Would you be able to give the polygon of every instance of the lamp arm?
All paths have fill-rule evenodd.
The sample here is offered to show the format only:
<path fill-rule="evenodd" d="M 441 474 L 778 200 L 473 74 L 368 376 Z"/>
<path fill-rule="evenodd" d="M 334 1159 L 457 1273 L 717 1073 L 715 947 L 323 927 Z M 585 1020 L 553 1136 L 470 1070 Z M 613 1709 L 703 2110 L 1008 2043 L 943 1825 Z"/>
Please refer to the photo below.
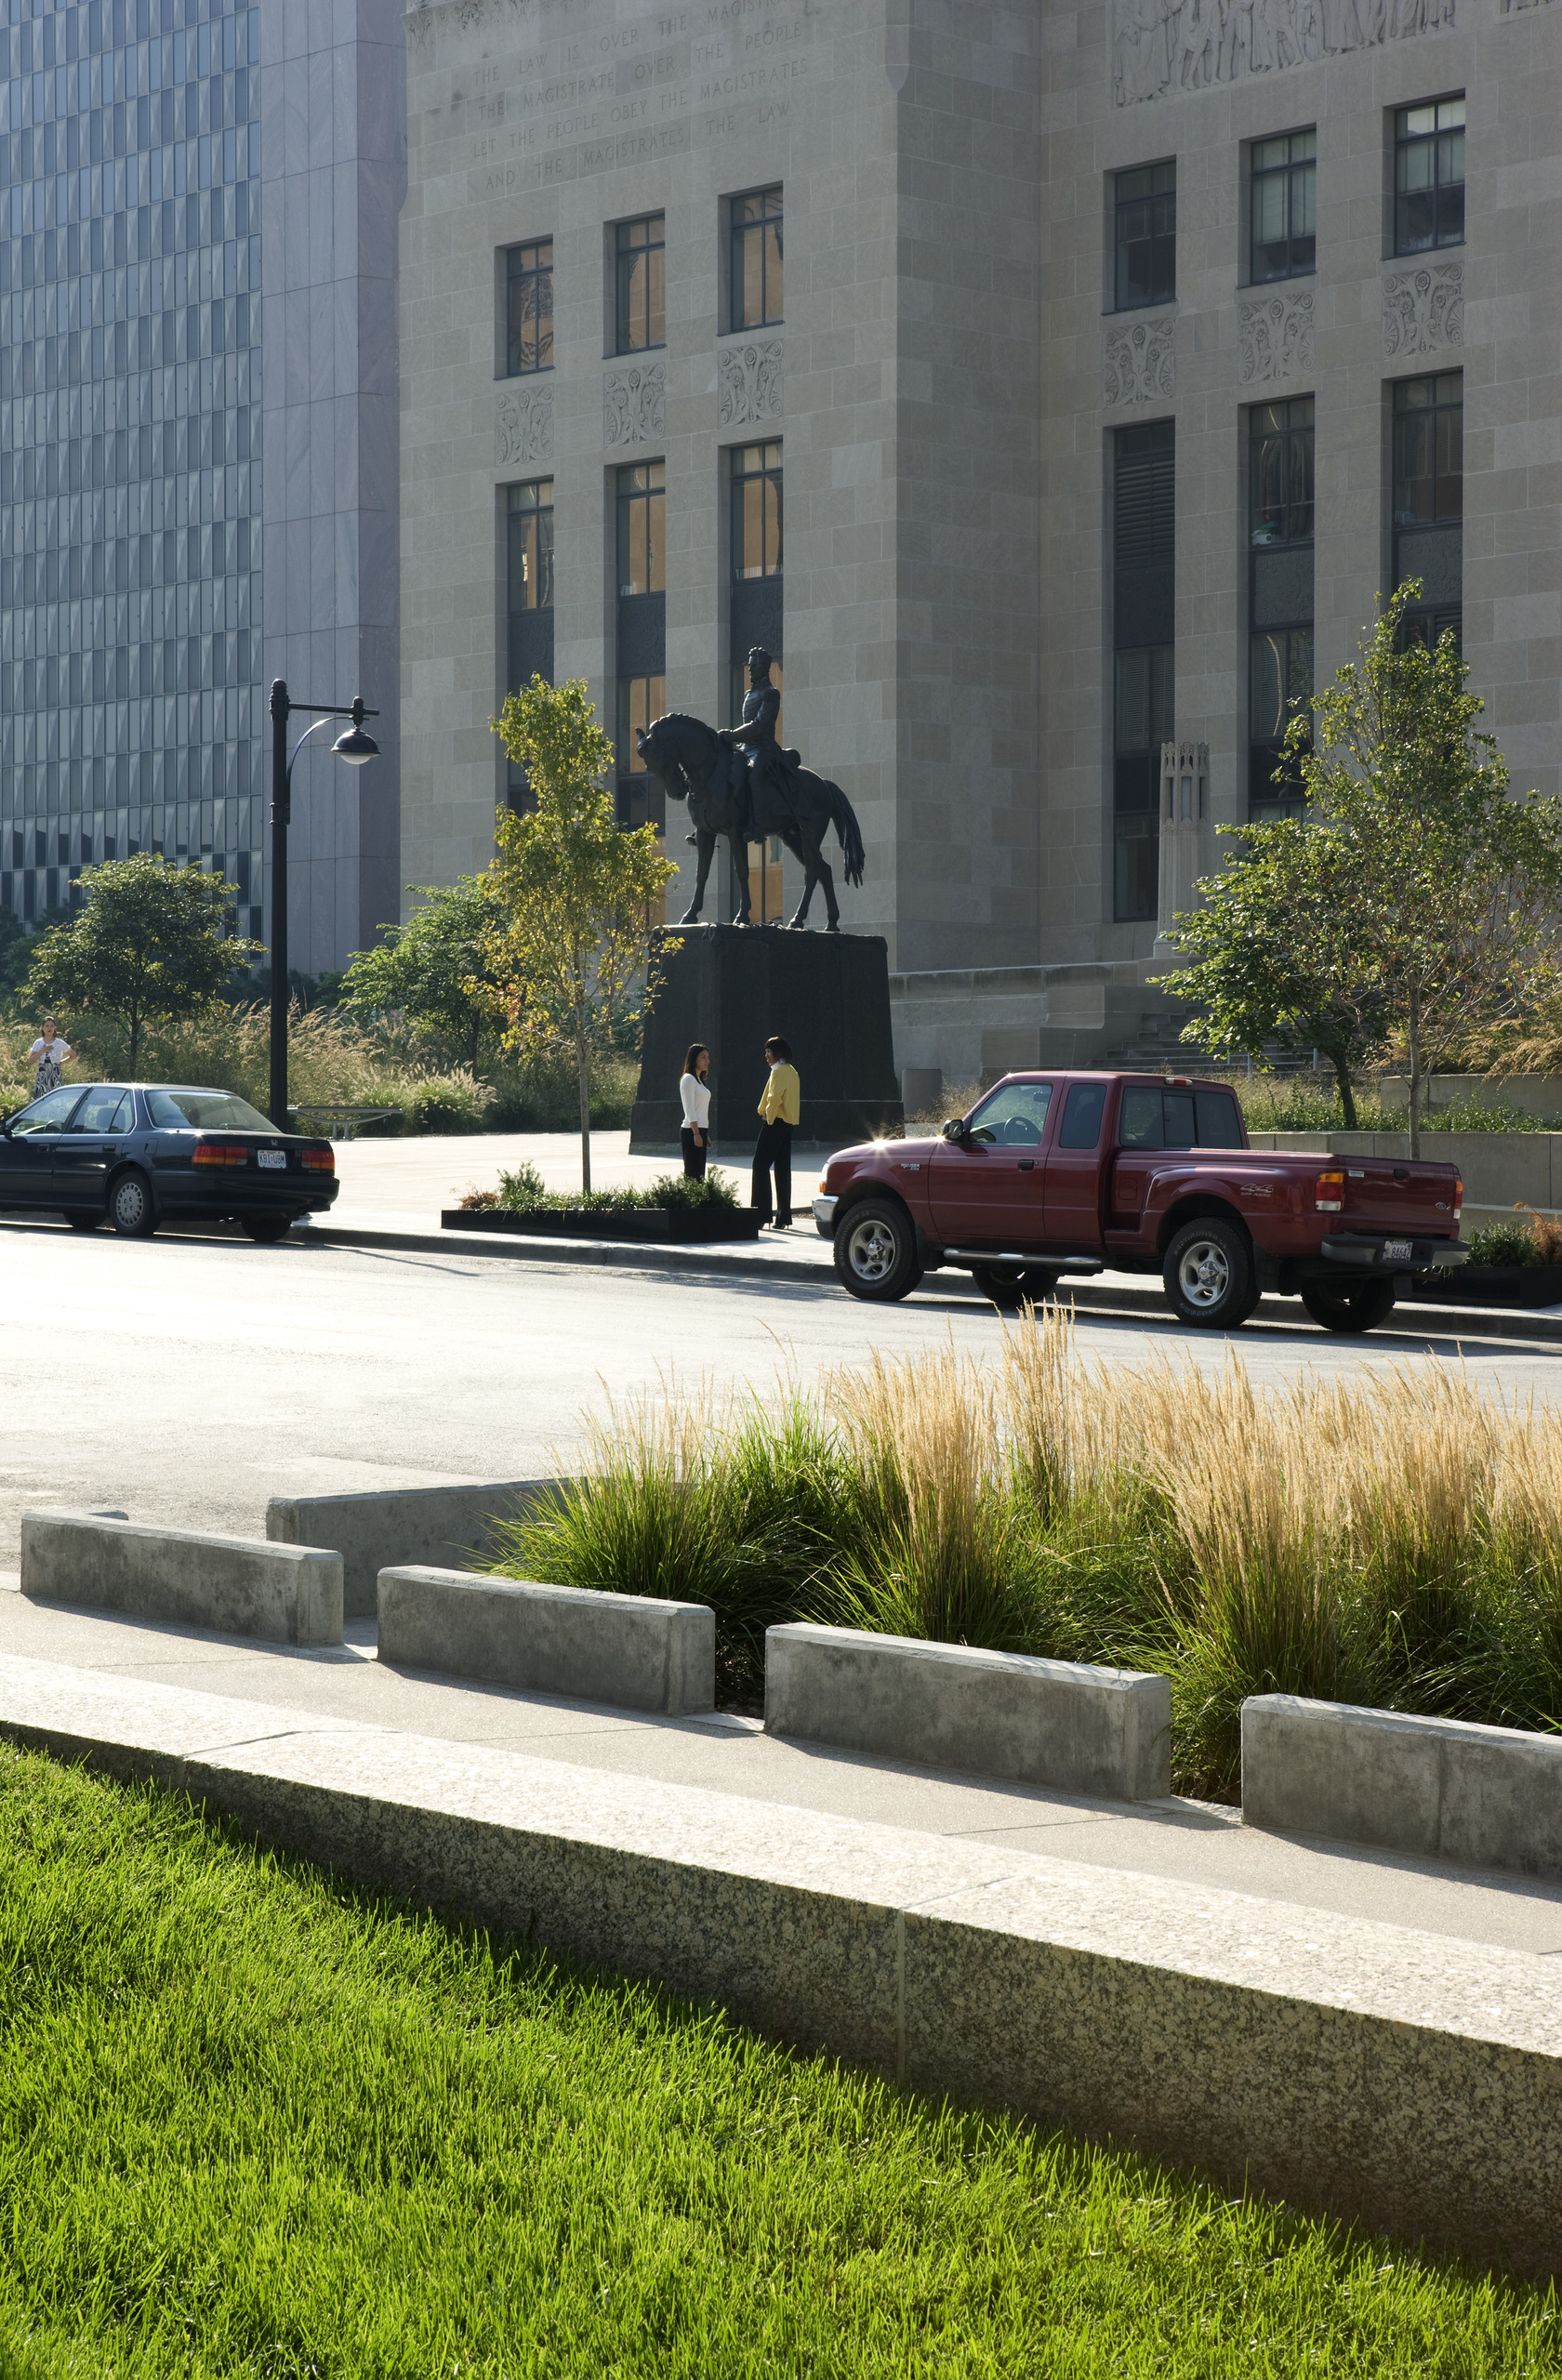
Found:
<path fill-rule="evenodd" d="M 291 788 L 291 778 L 294 765 L 304 742 L 319 729 L 332 722 L 330 717 L 323 717 L 314 721 L 298 739 L 286 763 L 286 775 L 289 797 Z"/>

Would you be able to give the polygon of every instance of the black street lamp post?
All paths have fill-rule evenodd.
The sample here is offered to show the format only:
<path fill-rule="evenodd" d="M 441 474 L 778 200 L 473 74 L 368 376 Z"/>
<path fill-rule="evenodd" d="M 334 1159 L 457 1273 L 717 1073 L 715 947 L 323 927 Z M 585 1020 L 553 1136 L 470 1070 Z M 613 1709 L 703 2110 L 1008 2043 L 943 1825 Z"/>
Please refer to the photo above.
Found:
<path fill-rule="evenodd" d="M 274 1127 L 285 1131 L 288 1129 L 287 1031 L 289 1004 L 287 912 L 287 846 L 293 765 L 305 740 L 337 717 L 350 717 L 353 725 L 338 736 L 332 748 L 338 757 L 356 767 L 379 755 L 377 746 L 364 731 L 364 721 L 379 713 L 366 708 L 360 695 L 348 707 L 292 702 L 285 681 L 272 682 L 270 703 L 273 732 L 271 870 L 270 1114 Z M 287 721 L 293 710 L 320 712 L 298 741 L 290 756 L 286 751 Z"/>

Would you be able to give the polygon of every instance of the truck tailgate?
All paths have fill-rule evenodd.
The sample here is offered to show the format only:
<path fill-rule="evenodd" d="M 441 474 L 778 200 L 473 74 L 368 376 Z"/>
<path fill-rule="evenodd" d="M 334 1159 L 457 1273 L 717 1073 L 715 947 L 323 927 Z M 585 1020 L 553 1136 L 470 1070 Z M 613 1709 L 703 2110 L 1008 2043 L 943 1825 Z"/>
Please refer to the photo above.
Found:
<path fill-rule="evenodd" d="M 1319 1192 L 1320 1200 L 1340 1198 L 1339 1212 L 1329 1215 L 1329 1229 L 1408 1230 L 1422 1236 L 1454 1236 L 1457 1167 L 1423 1161 L 1338 1156 L 1320 1159 L 1319 1174 L 1342 1174 L 1343 1181 Z"/>

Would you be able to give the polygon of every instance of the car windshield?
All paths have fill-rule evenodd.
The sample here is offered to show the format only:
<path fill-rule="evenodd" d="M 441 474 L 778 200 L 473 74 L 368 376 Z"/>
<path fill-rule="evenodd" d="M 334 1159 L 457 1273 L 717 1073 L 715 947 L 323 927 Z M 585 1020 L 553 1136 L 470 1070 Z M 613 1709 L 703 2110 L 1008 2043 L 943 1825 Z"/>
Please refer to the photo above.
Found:
<path fill-rule="evenodd" d="M 147 1093 L 147 1105 L 152 1123 L 162 1129 L 178 1130 L 194 1129 L 268 1133 L 273 1129 L 263 1116 L 238 1095 L 224 1091 L 188 1090 L 157 1090 Z"/>

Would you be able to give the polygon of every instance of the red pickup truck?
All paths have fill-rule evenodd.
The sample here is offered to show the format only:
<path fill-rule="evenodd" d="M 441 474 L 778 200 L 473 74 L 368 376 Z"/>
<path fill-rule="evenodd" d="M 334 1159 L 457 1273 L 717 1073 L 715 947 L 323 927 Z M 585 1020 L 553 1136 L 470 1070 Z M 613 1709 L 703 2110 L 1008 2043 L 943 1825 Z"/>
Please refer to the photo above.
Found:
<path fill-rule="evenodd" d="M 1001 1310 L 1050 1294 L 1065 1273 L 1158 1273 L 1171 1308 L 1186 1323 L 1230 1329 L 1247 1320 L 1264 1291 L 1300 1296 L 1312 1319 L 1334 1332 L 1369 1330 L 1386 1317 L 1413 1272 L 1466 1263 L 1470 1250 L 1458 1240 L 1463 1186 L 1453 1164 L 1250 1149 L 1238 1101 L 1225 1083 L 1140 1074 L 1053 1072 L 1008 1075 L 936 1138 L 875 1142 L 830 1157 L 813 1206 L 818 1231 L 833 1239 L 836 1272 L 851 1294 L 868 1301 L 900 1300 L 938 1266 L 964 1268 Z"/>

